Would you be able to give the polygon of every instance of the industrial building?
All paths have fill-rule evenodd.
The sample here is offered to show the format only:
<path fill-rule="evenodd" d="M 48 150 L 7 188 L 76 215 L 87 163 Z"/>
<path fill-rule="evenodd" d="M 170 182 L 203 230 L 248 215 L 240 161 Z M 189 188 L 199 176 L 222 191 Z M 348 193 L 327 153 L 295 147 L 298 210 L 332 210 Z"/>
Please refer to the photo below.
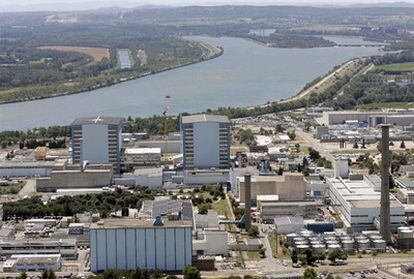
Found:
<path fill-rule="evenodd" d="M 230 146 L 231 142 L 230 137 L 230 120 L 225 116 L 203 114 L 201 115 L 183 116 L 180 123 L 183 157 L 183 165 L 184 169 L 208 169 L 212 168 L 225 169 L 230 167 Z"/>
<path fill-rule="evenodd" d="M 62 170 L 55 170 L 51 172 L 50 177 L 36 178 L 36 190 L 39 192 L 56 192 L 57 190 L 68 189 L 83 189 L 98 188 L 108 186 L 112 184 L 113 172 L 111 164 L 101 165 L 69 166 Z"/>
<path fill-rule="evenodd" d="M 386 123 L 388 124 L 392 124 L 396 126 L 411 126 L 414 122 L 414 112 L 412 111 L 371 111 L 324 111 L 322 116 L 319 122 L 325 126 L 345 124 L 350 121 L 354 121 L 358 123 L 364 123 L 371 127 L 375 127 L 378 125 Z"/>
<path fill-rule="evenodd" d="M 179 220 L 172 221 L 158 217 L 154 222 L 154 219 L 118 218 L 104 219 L 91 225 L 90 237 L 91 241 L 91 250 L 90 254 L 91 268 L 92 272 L 102 271 L 111 268 L 126 270 L 139 268 L 154 269 L 159 269 L 165 271 L 182 271 L 187 265 L 191 265 L 192 261 L 192 222 Z"/>
<path fill-rule="evenodd" d="M 54 162 L 47 162 L 41 161 L 43 162 L 25 161 L 2 161 L 0 164 L 0 178 L 15 177 L 46 177 L 50 175 L 54 166 Z"/>
<path fill-rule="evenodd" d="M 26 272 L 35 271 L 39 272 L 45 270 L 51 270 L 56 271 L 60 269 L 61 265 L 61 255 L 59 254 L 41 255 L 29 254 L 27 255 L 12 255 L 9 259 L 4 262 L 3 267 L 3 272 Z"/>
<path fill-rule="evenodd" d="M 141 208 L 138 214 L 139 218 L 146 219 L 153 219 L 159 216 L 167 216 L 171 219 L 179 219 L 187 221 L 193 221 L 193 206 L 191 200 L 173 200 L 168 197 L 157 197 L 153 200 L 144 200 L 142 204 Z"/>
<path fill-rule="evenodd" d="M 284 172 L 282 176 L 251 176 L 251 195 L 252 203 L 255 204 L 257 200 L 257 195 L 277 195 L 279 201 L 297 201 L 304 200 L 306 196 L 307 183 L 302 173 L 288 173 Z M 238 177 L 236 181 L 237 185 L 237 191 L 241 202 L 244 203 L 245 201 L 244 189 L 245 185 L 244 181 L 244 177 Z"/>
<path fill-rule="evenodd" d="M 114 178 L 115 183 L 128 185 L 135 186 L 141 186 L 151 188 L 163 188 L 163 171 L 161 167 L 151 167 L 149 168 L 144 168 L 136 169 L 131 173 L 124 173 L 121 179 Z M 128 184 L 127 180 L 130 181 Z"/>
<path fill-rule="evenodd" d="M 82 164 L 85 160 L 92 164 L 112 164 L 115 173 L 120 173 L 122 140 L 122 119 L 115 117 L 99 117 L 80 118 L 76 119 L 71 125 L 72 149 L 72 158 L 73 164 Z"/>
<path fill-rule="evenodd" d="M 76 239 L 72 238 L 58 239 L 48 239 L 42 238 L 40 239 L 18 239 L 10 240 L 0 239 L 0 257 L 3 259 L 7 259 L 14 255 L 39 254 L 46 254 L 51 255 L 59 254 L 65 259 L 77 259 L 77 244 Z"/>
<path fill-rule="evenodd" d="M 125 165 L 127 169 L 136 167 L 137 166 L 159 166 L 161 163 L 161 148 L 127 148 L 124 153 L 123 160 L 123 165 Z"/>
<path fill-rule="evenodd" d="M 326 178 L 329 189 L 329 195 L 333 208 L 342 215 L 345 226 L 352 231 L 356 231 L 368 229 L 376 227 L 375 223 L 379 221 L 381 192 L 374 190 L 376 186 L 371 182 L 376 180 L 366 178 L 353 180 L 348 178 Z M 395 228 L 404 224 L 405 212 L 403 205 L 392 195 L 390 195 L 390 217 L 391 227 Z"/>

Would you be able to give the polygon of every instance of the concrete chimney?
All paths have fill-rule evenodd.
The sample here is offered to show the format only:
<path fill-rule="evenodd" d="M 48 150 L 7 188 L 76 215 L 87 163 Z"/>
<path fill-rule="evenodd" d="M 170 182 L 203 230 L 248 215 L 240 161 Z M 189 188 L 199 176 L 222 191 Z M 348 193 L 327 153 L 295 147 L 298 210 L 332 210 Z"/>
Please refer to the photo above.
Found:
<path fill-rule="evenodd" d="M 390 162 L 389 139 L 389 132 L 391 125 L 389 124 L 382 124 L 380 126 L 382 130 L 381 151 L 382 156 L 381 171 L 381 190 L 380 213 L 380 233 L 385 241 L 389 244 L 391 240 L 390 225 Z"/>
<path fill-rule="evenodd" d="M 246 230 L 250 228 L 251 224 L 251 176 L 250 174 L 246 174 L 244 177 L 245 204 L 244 222 L 245 228 Z"/>

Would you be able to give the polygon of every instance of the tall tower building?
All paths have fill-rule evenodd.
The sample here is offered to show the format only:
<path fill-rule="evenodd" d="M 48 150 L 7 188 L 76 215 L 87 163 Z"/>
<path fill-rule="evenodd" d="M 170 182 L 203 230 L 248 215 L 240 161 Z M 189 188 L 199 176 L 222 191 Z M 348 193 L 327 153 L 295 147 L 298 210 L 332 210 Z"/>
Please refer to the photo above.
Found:
<path fill-rule="evenodd" d="M 381 191 L 380 214 L 380 232 L 384 240 L 389 244 L 391 240 L 390 225 L 390 161 L 389 138 L 389 132 L 391 125 L 389 124 L 381 124 L 380 126 L 382 130 L 381 149 L 382 158 L 381 171 Z"/>
<path fill-rule="evenodd" d="M 71 125 L 72 149 L 72 156 L 73 164 L 80 164 L 85 161 L 94 164 L 112 164 L 114 168 L 114 173 L 120 173 L 120 169 L 122 141 L 122 119 L 115 117 L 99 117 L 81 118 L 76 119 Z"/>
<path fill-rule="evenodd" d="M 210 168 L 225 169 L 230 167 L 230 146 L 231 142 L 230 135 L 230 120 L 225 116 L 203 114 L 199 115 L 185 116 L 181 117 L 181 123 L 180 127 L 181 131 L 181 136 L 183 155 L 183 161 L 184 169 L 212 169 Z"/>

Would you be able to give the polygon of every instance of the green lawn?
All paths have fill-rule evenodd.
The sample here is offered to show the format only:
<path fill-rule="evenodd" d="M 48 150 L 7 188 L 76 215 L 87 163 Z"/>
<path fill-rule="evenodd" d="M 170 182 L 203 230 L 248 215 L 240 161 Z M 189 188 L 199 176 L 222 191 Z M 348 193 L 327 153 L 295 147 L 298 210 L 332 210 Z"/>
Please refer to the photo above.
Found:
<path fill-rule="evenodd" d="M 260 255 L 258 251 L 246 251 L 246 254 L 249 260 L 257 260 L 257 261 L 261 259 Z"/>
<path fill-rule="evenodd" d="M 274 235 L 268 235 L 267 237 L 270 245 L 271 247 L 273 257 L 277 257 L 278 256 L 277 247 L 276 245 L 278 244 L 277 241 L 276 236 Z"/>
<path fill-rule="evenodd" d="M 231 216 L 231 214 L 230 209 L 226 200 L 220 200 L 212 204 L 212 209 L 216 210 L 219 215 L 223 215 L 227 217 L 225 218 L 230 218 Z"/>
<path fill-rule="evenodd" d="M 409 62 L 405 63 L 400 63 L 392 64 L 377 66 L 374 69 L 374 71 L 379 72 L 383 71 L 390 72 L 405 72 L 414 71 L 414 62 Z"/>

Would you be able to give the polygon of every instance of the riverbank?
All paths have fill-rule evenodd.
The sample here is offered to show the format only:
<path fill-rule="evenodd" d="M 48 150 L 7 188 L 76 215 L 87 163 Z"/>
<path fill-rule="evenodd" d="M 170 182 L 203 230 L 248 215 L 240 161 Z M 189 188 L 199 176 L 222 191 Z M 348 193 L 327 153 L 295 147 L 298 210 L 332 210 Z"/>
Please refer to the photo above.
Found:
<path fill-rule="evenodd" d="M 0 91 L 0 105 L 5 104 L 17 103 L 51 98 L 70 95 L 78 94 L 119 84 L 124 82 L 146 77 L 168 71 L 192 65 L 216 58 L 222 55 L 224 51 L 223 48 L 217 47 L 201 41 L 193 40 L 196 42 L 203 48 L 203 54 L 196 60 L 165 67 L 157 70 L 140 73 L 128 73 L 128 76 L 122 73 L 108 77 L 97 77 L 88 79 L 83 81 L 69 82 L 53 85 L 60 88 L 64 88 L 67 90 L 62 90 L 58 93 L 54 93 L 45 95 L 25 97 L 22 97 L 11 100 L 1 100 L 1 96 L 14 94 L 18 94 L 18 90 L 25 90 L 25 88 L 13 88 Z M 51 87 L 43 86 L 33 86 L 39 91 L 47 91 Z M 78 85 L 83 88 L 73 90 L 68 89 L 80 83 L 84 83 L 84 85 Z"/>

